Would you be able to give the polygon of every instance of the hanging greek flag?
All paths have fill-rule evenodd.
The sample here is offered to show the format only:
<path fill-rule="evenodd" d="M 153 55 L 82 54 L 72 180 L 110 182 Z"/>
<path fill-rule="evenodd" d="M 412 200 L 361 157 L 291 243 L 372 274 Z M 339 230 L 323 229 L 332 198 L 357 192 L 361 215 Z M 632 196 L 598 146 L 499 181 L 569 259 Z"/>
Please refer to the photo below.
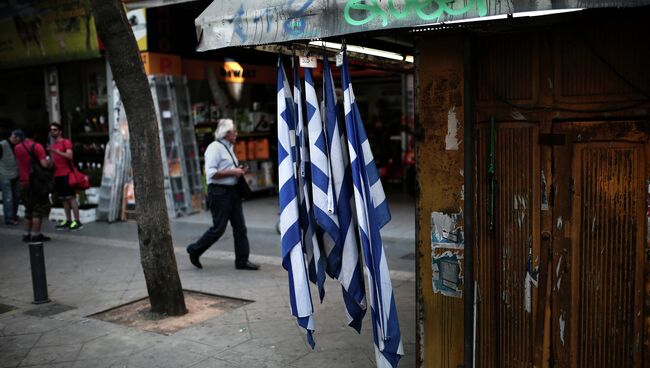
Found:
<path fill-rule="evenodd" d="M 327 254 L 327 262 L 328 274 L 332 277 L 337 278 L 342 285 L 344 302 L 349 325 L 360 332 L 363 318 L 366 312 L 366 299 L 365 288 L 356 232 L 356 222 L 353 212 L 353 195 L 352 174 L 350 166 L 346 140 L 339 122 L 339 113 L 331 69 L 325 52 L 323 60 L 323 92 L 325 124 L 327 150 L 329 161 L 330 182 L 333 189 L 334 211 L 333 220 L 337 225 L 338 236 L 332 235 L 335 243 L 332 249 Z M 328 195 L 327 209 L 329 212 L 329 193 Z"/>
<path fill-rule="evenodd" d="M 291 311 L 296 318 L 299 325 L 307 330 L 307 339 L 312 349 L 315 344 L 313 338 L 314 325 L 313 316 L 313 307 L 306 268 L 303 255 L 302 240 L 299 218 L 299 207 L 296 157 L 294 111 L 293 100 L 290 89 L 281 60 L 279 58 L 277 81 L 278 162 L 281 241 L 282 245 L 282 264 L 288 273 L 289 288 Z"/>
<path fill-rule="evenodd" d="M 325 267 L 320 250 L 322 247 L 317 236 L 316 227 L 312 206 L 311 183 L 311 174 L 310 157 L 305 134 L 302 104 L 302 94 L 298 69 L 298 64 L 294 62 L 294 105 L 296 117 L 294 121 L 296 122 L 297 153 L 298 173 L 298 191 L 300 215 L 300 221 L 303 238 L 303 246 L 307 259 L 309 280 L 317 285 L 321 303 L 324 297 Z"/>
<path fill-rule="evenodd" d="M 380 229 L 391 219 L 385 196 L 363 124 L 355 99 L 351 83 L 347 55 L 343 53 L 342 80 L 346 128 L 354 187 L 355 209 L 369 287 L 371 314 L 373 326 L 373 336 L 375 344 L 376 362 L 378 367 L 396 367 L 403 352 L 397 313 L 389 272 L 380 234 Z"/>

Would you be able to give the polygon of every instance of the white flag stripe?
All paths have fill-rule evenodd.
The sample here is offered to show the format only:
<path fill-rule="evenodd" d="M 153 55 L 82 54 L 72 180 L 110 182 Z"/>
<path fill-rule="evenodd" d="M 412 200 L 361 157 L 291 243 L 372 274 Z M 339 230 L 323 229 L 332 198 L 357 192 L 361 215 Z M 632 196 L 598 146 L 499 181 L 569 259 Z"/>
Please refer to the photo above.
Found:
<path fill-rule="evenodd" d="M 307 280 L 307 276 L 305 272 L 294 272 L 293 276 L 296 294 L 303 294 L 308 292 L 309 286 Z M 291 260 L 292 270 L 304 269 L 304 260 L 301 248 L 299 243 L 292 248 L 290 258 Z M 311 301 L 305 298 L 297 298 L 296 302 L 298 317 L 305 317 L 309 316 L 313 313 Z"/>
<path fill-rule="evenodd" d="M 380 180 L 377 180 L 370 188 L 371 195 L 374 200 L 373 199 L 373 204 L 376 209 L 377 207 L 376 203 L 384 203 L 386 200 L 385 193 L 383 189 L 383 187 Z"/>

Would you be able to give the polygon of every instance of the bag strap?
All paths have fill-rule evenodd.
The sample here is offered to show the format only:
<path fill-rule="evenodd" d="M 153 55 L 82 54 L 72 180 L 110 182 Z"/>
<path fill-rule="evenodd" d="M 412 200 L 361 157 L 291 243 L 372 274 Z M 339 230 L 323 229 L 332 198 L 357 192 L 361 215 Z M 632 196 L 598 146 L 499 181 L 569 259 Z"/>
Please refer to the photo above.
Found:
<path fill-rule="evenodd" d="M 22 144 L 24 148 L 30 155 L 33 160 L 35 160 L 36 163 L 38 163 L 38 160 L 35 155 L 34 152 L 35 147 L 36 143 L 34 142 L 31 147 L 31 148 L 28 149 L 24 142 L 24 141 L 20 144 Z"/>
<path fill-rule="evenodd" d="M 236 161 L 234 157 L 226 145 L 227 144 L 225 144 L 219 140 L 216 141 L 218 142 L 225 147 L 231 158 L 235 167 L 239 166 L 238 165 L 238 161 Z"/>

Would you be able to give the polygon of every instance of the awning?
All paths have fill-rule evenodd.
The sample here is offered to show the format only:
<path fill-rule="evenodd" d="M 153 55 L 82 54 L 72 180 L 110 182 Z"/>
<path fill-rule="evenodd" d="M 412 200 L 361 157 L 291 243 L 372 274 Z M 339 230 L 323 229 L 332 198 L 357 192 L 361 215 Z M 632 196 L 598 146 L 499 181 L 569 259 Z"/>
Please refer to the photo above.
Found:
<path fill-rule="evenodd" d="M 233 46 L 258 45 L 300 40 L 316 39 L 362 32 L 421 26 L 461 20 L 479 20 L 486 17 L 525 12 L 564 9 L 632 7 L 650 5 L 650 0 L 566 0 L 562 1 L 544 0 L 537 1 L 523 0 L 242 0 L 238 1 L 216 0 L 195 20 L 198 43 L 197 51 L 202 51 Z"/>

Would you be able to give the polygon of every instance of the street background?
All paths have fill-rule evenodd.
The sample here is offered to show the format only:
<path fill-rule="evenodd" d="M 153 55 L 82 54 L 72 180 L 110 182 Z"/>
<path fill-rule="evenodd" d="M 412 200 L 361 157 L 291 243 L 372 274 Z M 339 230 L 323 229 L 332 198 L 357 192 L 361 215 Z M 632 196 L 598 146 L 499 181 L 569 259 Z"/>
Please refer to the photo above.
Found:
<path fill-rule="evenodd" d="M 281 268 L 280 239 L 275 226 L 279 218 L 277 197 L 264 197 L 243 202 L 251 248 L 251 260 L 263 266 L 258 272 L 235 270 L 232 233 L 229 227 L 223 237 L 201 259 L 204 267 L 201 271 L 191 265 L 185 251 L 186 245 L 198 238 L 211 222 L 209 212 L 203 212 L 170 221 L 178 267 L 184 289 L 255 301 L 231 312 L 168 335 L 142 331 L 94 319 L 87 316 L 148 296 L 140 264 L 136 221 L 113 223 L 89 223 L 79 232 L 56 232 L 52 222 L 44 225 L 44 232 L 53 238 L 44 245 L 50 303 L 34 306 L 28 246 L 20 240 L 23 228 L 0 226 L 0 297 L 0 340 L 0 367 L 252 367 L 374 367 L 374 353 L 369 311 L 365 317 L 361 336 L 347 326 L 338 282 L 327 279 L 325 301 L 320 305 L 315 297 L 316 348 L 312 351 L 307 344 L 304 331 L 298 327 L 290 313 L 286 270 Z M 414 201 L 406 195 L 389 195 L 393 219 L 382 231 L 398 310 L 405 353 L 399 366 L 408 367 L 415 365 Z"/>

